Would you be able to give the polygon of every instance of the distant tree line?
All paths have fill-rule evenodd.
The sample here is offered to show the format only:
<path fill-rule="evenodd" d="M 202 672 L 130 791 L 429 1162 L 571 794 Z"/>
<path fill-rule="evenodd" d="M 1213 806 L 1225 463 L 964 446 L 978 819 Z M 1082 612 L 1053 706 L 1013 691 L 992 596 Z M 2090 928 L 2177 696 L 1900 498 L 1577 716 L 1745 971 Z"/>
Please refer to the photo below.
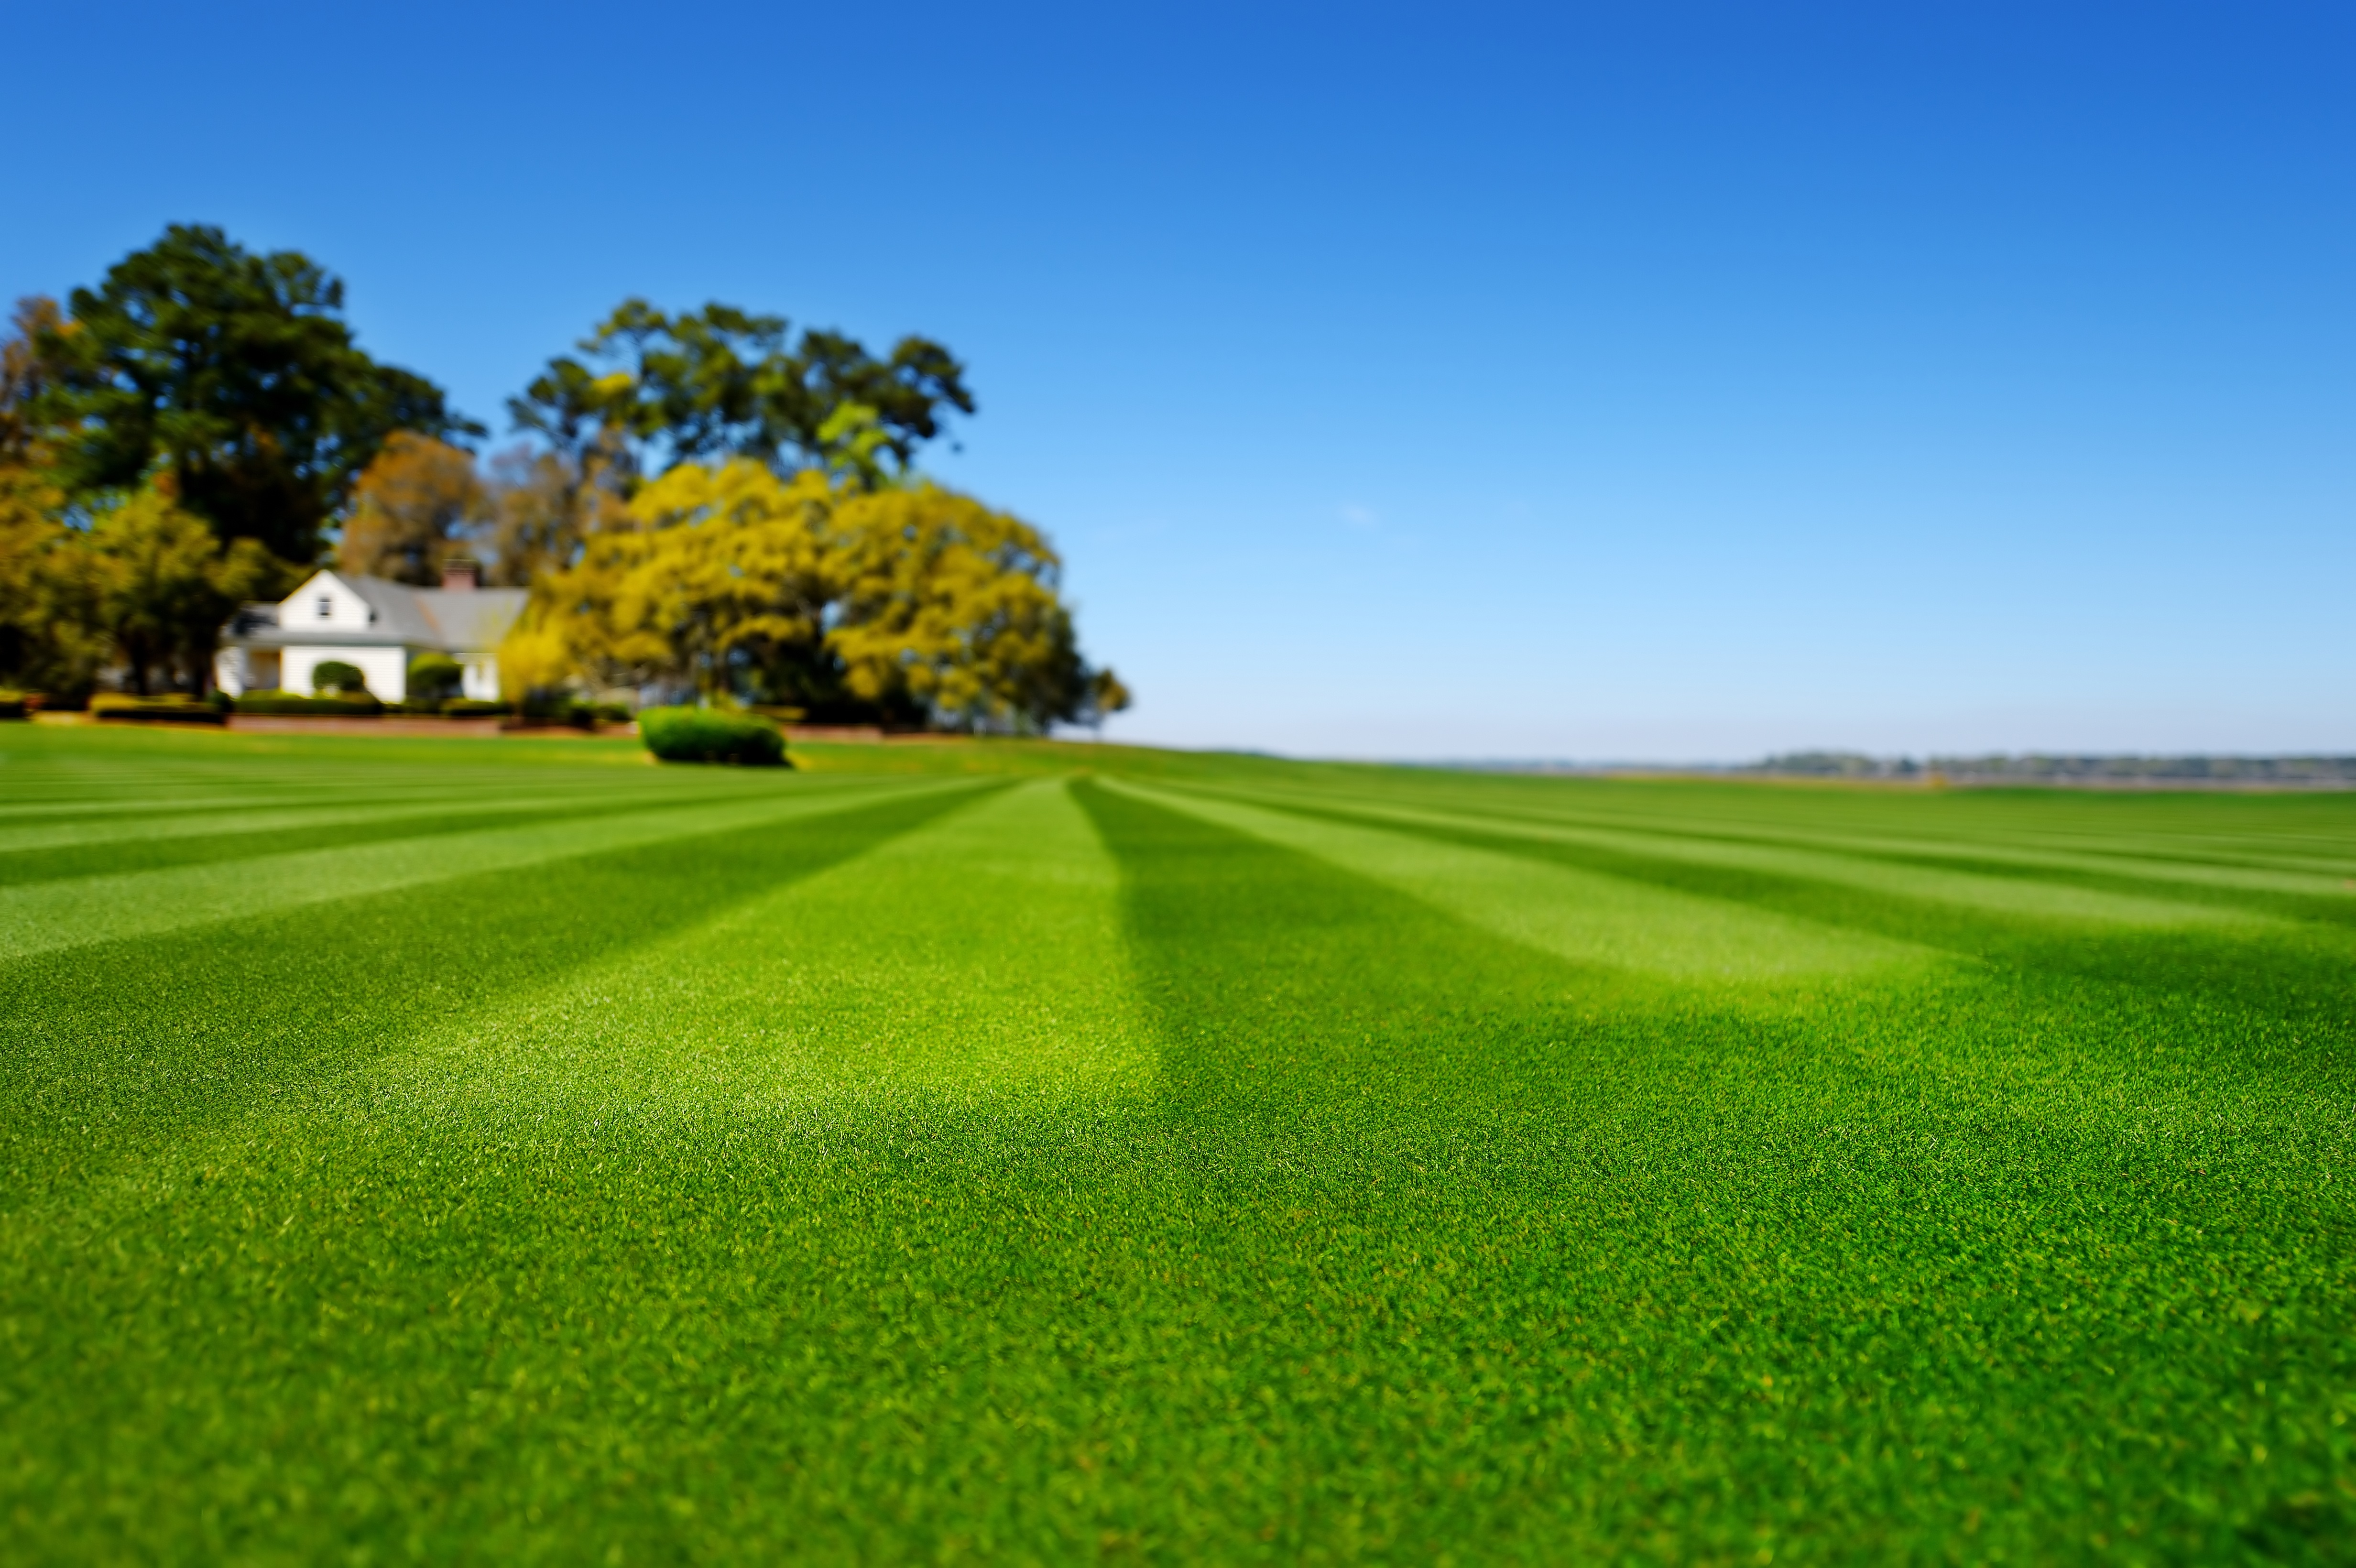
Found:
<path fill-rule="evenodd" d="M 941 344 L 910 336 L 879 357 L 854 338 L 716 304 L 676 315 L 627 300 L 507 404 L 516 445 L 479 455 L 487 430 L 452 410 L 439 386 L 364 353 L 345 320 L 342 283 L 300 253 L 252 254 L 213 227 L 177 226 L 66 301 L 22 300 L 0 345 L 0 682 L 76 698 L 107 678 L 139 691 L 205 688 L 220 628 L 241 601 L 279 597 L 316 564 L 431 584 L 454 556 L 479 561 L 487 581 L 530 589 L 529 610 L 502 665 L 535 688 L 663 685 L 721 701 L 792 705 L 819 719 L 1021 731 L 1096 720 L 1130 700 L 1118 678 L 1082 658 L 1052 547 L 1029 525 L 924 478 L 917 456 L 977 406 L 961 363 Z"/>
<path fill-rule="evenodd" d="M 1780 754 L 1733 771 L 1775 776 L 1974 783 L 2348 786 L 2356 784 L 2356 757 L 2322 755 L 2262 756 L 2093 754 L 2072 755 L 2036 753 L 1912 757 L 1879 757 L 1853 752 L 1812 751 Z"/>

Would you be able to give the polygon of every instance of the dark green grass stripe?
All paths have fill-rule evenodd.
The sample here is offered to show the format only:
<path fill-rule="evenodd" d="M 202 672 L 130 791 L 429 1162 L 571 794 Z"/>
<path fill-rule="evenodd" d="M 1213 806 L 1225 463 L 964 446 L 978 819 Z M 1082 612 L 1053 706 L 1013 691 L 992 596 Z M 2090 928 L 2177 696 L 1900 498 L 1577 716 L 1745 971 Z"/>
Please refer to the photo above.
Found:
<path fill-rule="evenodd" d="M 1659 840 L 1664 846 L 1691 843 L 1830 853 L 1846 859 L 1996 878 L 2025 883 L 2068 886 L 2142 900 L 2159 895 L 2173 902 L 2201 904 L 2281 918 L 2356 927 L 2356 892 L 2303 892 L 2254 886 L 2233 886 L 2172 874 L 2165 864 L 2092 866 L 2027 858 L 1989 858 L 1966 839 L 1944 849 L 1904 848 L 1852 835 L 1783 832 L 1768 827 L 1706 832 L 1655 816 L 1567 816 L 1492 813 L 1502 824 L 1523 823 L 1554 828 L 1600 827 L 1616 837 Z M 1280 799 L 1308 812 L 1348 813 L 1370 823 L 1401 826 L 1400 819 L 1384 816 L 1382 804 L 1355 796 L 1320 798 L 1297 792 L 1272 793 L 1221 791 L 1274 802 Z M 2236 862 L 2182 862 L 2188 870 L 2265 871 Z M 2132 853 L 2148 863 L 2169 859 L 2156 848 L 2139 848 Z M 1644 856 L 1640 847 L 1619 851 L 1643 859 L 1668 859 Z M 2324 880 L 2310 874 L 2297 880 L 2311 883 Z"/>
<path fill-rule="evenodd" d="M 341 1069 L 399 1046 L 425 1024 L 702 920 L 742 900 L 844 860 L 973 798 L 969 789 L 937 790 L 755 830 L 693 837 L 159 936 L 95 945 L 0 966 L 0 1168 L 16 1204 L 273 1101 L 297 1077 Z"/>
<path fill-rule="evenodd" d="M 2307 846 L 2345 858 L 2356 855 L 2348 833 L 2217 833 L 2220 827 L 2263 818 L 2271 808 L 2297 807 L 2304 824 L 2342 826 L 2347 796 L 2289 800 L 2279 797 L 2188 796 L 2163 815 L 2153 814 L 2150 800 L 2120 795 L 2055 797 L 2007 792 L 1997 795 L 1664 784 L 1614 785 L 1588 781 L 1434 778 L 1417 774 L 1394 774 L 1337 783 L 1335 794 L 1350 790 L 1541 821 L 1661 827 L 1696 832 L 1932 835 L 1954 842 L 2134 853 L 2146 845 L 2183 851 L 2196 845 Z"/>
<path fill-rule="evenodd" d="M 281 791 L 257 792 L 248 788 L 195 789 L 161 793 L 140 786 L 116 797 L 85 790 L 64 801 L 0 808 L 0 832 L 14 837 L 122 826 L 131 828 L 143 818 L 162 821 L 242 812 L 277 812 L 331 806 L 395 805 L 437 800 L 447 801 L 479 793 L 589 794 L 624 782 L 607 777 L 578 782 L 530 776 L 465 779 L 437 776 L 431 784 L 389 784 L 378 779 L 339 783 L 305 774 L 296 776 Z"/>
<path fill-rule="evenodd" d="M 2007 833 L 1954 833 L 1935 840 L 1920 830 L 1903 834 L 1866 824 L 1801 823 L 1762 816 L 1675 816 L 1654 810 L 1571 809 L 1563 802 L 1547 810 L 1479 801 L 1456 791 L 1434 797 L 1431 791 L 1294 791 L 1285 795 L 1343 804 L 1405 805 L 1411 797 L 1456 813 L 1549 827 L 1654 836 L 1683 842 L 1826 852 L 1858 859 L 2066 884 L 2148 897 L 2160 883 L 2169 896 L 2226 904 L 2246 897 L 2254 907 L 2323 912 L 2335 920 L 2356 913 L 2356 899 L 2338 885 L 2339 865 L 2256 865 L 2244 859 L 2190 854 L 2176 840 L 2158 835 L 2115 836 L 2096 847 L 2035 846 Z"/>
<path fill-rule="evenodd" d="M 2356 1071 L 2348 1054 L 2349 1024 L 2356 1019 L 2356 959 L 2337 930 L 2245 935 L 2199 931 L 2089 931 L 2078 925 L 1907 898 L 1745 868 L 1723 867 L 1568 841 L 1401 820 L 1343 806 L 1314 806 L 1288 796 L 1281 809 L 1592 870 L 1934 947 L 2009 968 L 2083 976 L 2168 994 L 2227 998 L 2273 1018 L 2301 1020 L 2310 1029 L 2308 1061 L 2339 1083 Z"/>
<path fill-rule="evenodd" d="M 1259 1295 L 1269 1437 L 1315 1449 L 1330 1487 L 1434 1509 L 1467 1556 L 1575 1555 L 1578 1544 L 1653 1539 L 1668 1559 L 1748 1550 L 1773 1535 L 1776 1556 L 1932 1557 L 1971 1531 L 1995 1554 L 2040 1555 L 2066 1520 L 2179 1553 L 2237 1550 L 2248 1530 L 2297 1556 L 2356 1517 L 2319 1483 L 2337 1471 L 2332 1423 L 2356 1408 L 2349 1210 L 2333 1179 L 2350 1158 L 2347 1120 L 2306 1125 L 2283 1097 L 2297 1061 L 2216 1100 L 2153 1071 L 2151 1041 L 2262 1022 L 2215 1011 L 2187 1035 L 2182 1014 L 2074 977 L 2022 985 L 1998 973 L 1832 998 L 1794 1017 L 1678 1007 L 1660 991 L 1601 993 L 1477 954 L 1430 918 L 1326 869 L 1121 795 L 1087 796 L 1132 890 L 1138 966 L 1170 1040 L 1176 1142 L 1205 1221 L 1173 1249 L 1200 1289 L 1240 1268 L 1232 1296 Z M 1424 1415 L 1434 1443 L 1419 1489 L 1349 1435 L 1384 1431 L 1387 1408 Z M 2217 1458 L 2258 1440 L 2298 1478 Z M 2147 1105 L 2139 1133 L 2090 1114 L 2106 1102 Z M 1747 1513 L 1762 1533 L 1738 1546 L 1712 1520 Z M 1307 1435 L 1290 1424 L 1320 1399 L 1336 1414 Z"/>
<path fill-rule="evenodd" d="M 244 859 L 0 887 L 0 950 L 12 958 L 208 924 L 282 909 L 337 901 L 491 870 L 527 878 L 533 868 L 554 860 L 732 829 L 750 833 L 774 829 L 787 819 L 842 809 L 864 792 L 801 791 L 787 777 L 761 792 L 704 802 L 691 811 L 674 805 L 551 821 L 508 822 L 469 832 L 262 855 Z M 957 782 L 914 782 L 872 786 L 876 795 L 971 787 Z"/>
<path fill-rule="evenodd" d="M 254 832 L 220 831 L 185 837 L 140 838 L 0 853 L 0 886 L 224 861 L 293 851 L 456 833 L 510 825 L 526 816 L 536 822 L 569 820 L 670 804 L 690 812 L 700 803 L 643 795 L 584 794 L 576 796 L 536 799 L 517 807 L 469 811 L 456 805 L 422 813 L 407 807 L 362 820 L 297 826 Z"/>

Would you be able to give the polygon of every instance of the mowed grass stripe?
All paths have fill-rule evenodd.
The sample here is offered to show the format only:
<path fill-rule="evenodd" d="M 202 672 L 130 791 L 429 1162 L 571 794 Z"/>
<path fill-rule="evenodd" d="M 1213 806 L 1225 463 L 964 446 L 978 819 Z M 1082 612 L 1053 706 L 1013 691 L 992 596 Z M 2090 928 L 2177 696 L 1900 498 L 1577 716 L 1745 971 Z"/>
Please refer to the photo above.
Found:
<path fill-rule="evenodd" d="M 2158 853 L 2170 841 L 2163 836 L 2115 837 L 2085 848 L 2049 848 L 2009 836 L 1976 835 L 1941 838 L 1852 832 L 1717 818 L 1702 823 L 1665 816 L 1618 813 L 1578 818 L 1558 815 L 1547 818 L 1549 824 L 1622 829 L 1683 838 L 1828 850 L 1909 863 L 2007 868 L 2086 873 L 2115 880 L 2342 898 L 2351 891 L 2337 862 L 2272 866 L 2244 858 Z"/>
<path fill-rule="evenodd" d="M 669 805 L 763 796 L 774 793 L 775 781 L 746 792 L 704 794 L 662 785 L 672 781 L 649 780 L 647 786 L 562 792 L 513 791 L 504 797 L 487 791 L 448 793 L 433 801 L 380 807 L 234 815 L 246 822 L 266 816 L 273 824 L 264 830 L 220 819 L 165 818 L 149 833 L 129 832 L 134 824 L 113 822 L 95 842 L 75 842 L 75 834 L 55 848 L 22 848 L 0 852 L 0 888 L 90 875 L 146 872 L 165 868 L 466 832 L 526 818 L 539 825 Z M 819 795 L 841 785 L 822 783 L 796 785 Z"/>
<path fill-rule="evenodd" d="M 1400 826 L 1468 829 L 1500 837 L 1584 845 L 1638 857 L 1687 862 L 1843 886 L 1879 895 L 1943 903 L 2004 915 L 2100 925 L 2154 928 L 2265 924 L 2271 917 L 2239 907 L 2121 893 L 2034 879 L 1986 875 L 1825 851 L 1661 832 L 1536 823 L 1521 817 L 1393 805 L 1360 796 L 1339 798 L 1253 785 L 1219 786 L 1221 796 L 1345 809 L 1355 816 Z"/>
<path fill-rule="evenodd" d="M 1798 786 L 1666 784 L 1637 785 L 1567 781 L 1550 792 L 1465 787 L 1462 781 L 1388 781 L 1371 793 L 1363 780 L 1334 781 L 1338 793 L 1372 794 L 1386 803 L 1515 817 L 1555 825 L 1613 827 L 1800 843 L 1895 837 L 1930 846 L 1932 853 L 1968 854 L 1976 848 L 2148 858 L 2158 864 L 2211 864 L 2337 876 L 2356 869 L 2356 846 L 2344 836 L 2314 833 L 2313 814 L 2329 810 L 2328 796 L 2206 796 L 2189 809 L 2143 796 L 2019 791 L 1947 792 Z M 2251 831 L 2231 834 L 2195 831 L 2224 813 L 2242 817 Z M 2265 814 L 2276 808 L 2288 815 L 2274 832 L 2263 831 Z"/>
<path fill-rule="evenodd" d="M 425 791 L 405 791 L 378 795 L 334 795 L 332 804 L 320 804 L 316 795 L 261 807 L 220 805 L 195 800 L 170 813 L 112 815 L 102 819 L 0 828 L 0 854 L 127 842 L 283 831 L 460 812 L 480 815 L 528 812 L 544 808 L 573 809 L 579 805 L 676 799 L 682 792 L 666 781 L 648 779 L 644 784 L 626 787 L 600 780 L 596 785 L 558 790 L 527 780 L 513 781 L 509 791 L 485 784 L 454 784 Z"/>
<path fill-rule="evenodd" d="M 81 828 L 98 832 L 120 828 L 135 837 L 145 825 L 178 821 L 198 822 L 217 815 L 239 812 L 266 813 L 334 806 L 395 805 L 525 791 L 558 795 L 584 795 L 650 783 L 654 775 L 551 778 L 537 773 L 498 773 L 472 777 L 437 776 L 431 784 L 391 784 L 378 776 L 346 780 L 292 775 L 283 790 L 259 792 L 226 787 L 228 780 L 185 785 L 165 792 L 143 785 L 122 793 L 79 788 L 69 801 L 0 805 L 0 830 L 37 843 L 43 834 Z"/>
<path fill-rule="evenodd" d="M 1112 781 L 1107 786 L 1221 826 L 1305 852 L 1358 875 L 1399 889 L 1474 925 L 1572 961 L 1692 980 L 1746 982 L 1856 973 L 1930 960 L 1929 952 L 1899 942 L 1602 874 L 1401 833 L 1269 809 L 1227 798 Z"/>
<path fill-rule="evenodd" d="M 1118 871 L 1063 782 L 1046 779 L 986 795 L 816 874 L 733 907 L 716 918 L 455 1021 L 372 1069 L 365 1089 L 340 1090 L 395 1118 L 530 1126 L 544 1134 L 594 1121 L 754 1115 L 822 1100 L 888 1105 L 916 1098 L 1039 1104 L 1135 1102 L 1151 1084 L 1152 1051 L 1126 958 Z"/>
<path fill-rule="evenodd" d="M 353 1102 L 321 1094 L 367 1063 L 439 1040 L 452 1021 L 499 1014 L 520 999 L 564 993 L 570 976 L 693 928 L 911 830 L 973 797 L 965 790 L 894 791 L 843 798 L 840 809 L 542 861 L 522 870 L 451 877 L 324 906 L 301 907 L 26 958 L 0 967 L 0 1208 L 11 1211 L 48 1194 L 80 1194 L 95 1172 L 177 1168 L 203 1157 L 217 1132 L 241 1137 L 274 1112 L 306 1104 L 339 1123 Z"/>
<path fill-rule="evenodd" d="M 1769 989 L 1576 963 L 1321 857 L 1133 793 L 1081 784 L 1085 837 L 1056 791 L 875 796 L 870 805 L 31 957 L 0 974 L 0 1520 L 28 1561 L 1743 1562 L 2339 1561 L 2356 1532 L 2346 963 L 2326 969 L 2298 927 L 2072 927 L 1740 871 L 1242 799 L 1227 805 L 1692 892 L 1699 904 L 2002 933 L 2116 972 L 1930 962 Z M 881 765 L 1072 766 L 1054 747 L 870 748 Z M 1175 757 L 1170 773 L 1243 784 L 1283 771 L 1259 761 Z M 1474 780 L 1463 813 L 1588 790 Z M 1427 806 L 1422 774 L 1357 774 L 1349 791 Z M 2028 801 L 1990 805 L 1987 820 L 2045 820 Z M 1898 802 L 1935 835 L 1943 803 Z"/>
<path fill-rule="evenodd" d="M 803 791 L 782 783 L 774 795 L 715 804 L 690 798 L 665 807 L 581 820 L 494 828 L 379 844 L 264 855 L 231 861 L 115 875 L 94 875 L 0 890 L 0 961 L 309 904 L 369 896 L 448 878 L 520 869 L 548 860 L 728 830 L 753 828 L 857 805 L 892 793 L 961 787 L 955 780 L 880 784 L 862 790 Z"/>

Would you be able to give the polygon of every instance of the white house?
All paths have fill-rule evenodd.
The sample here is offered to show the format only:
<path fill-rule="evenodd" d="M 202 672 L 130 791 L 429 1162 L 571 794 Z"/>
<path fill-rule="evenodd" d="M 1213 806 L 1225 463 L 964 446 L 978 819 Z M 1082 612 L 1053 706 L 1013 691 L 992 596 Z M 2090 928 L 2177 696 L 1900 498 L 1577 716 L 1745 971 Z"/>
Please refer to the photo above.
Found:
<path fill-rule="evenodd" d="M 445 654 L 462 665 L 465 697 L 492 700 L 500 697 L 496 650 L 525 606 L 525 590 L 479 588 L 473 563 L 454 560 L 446 566 L 441 589 L 423 589 L 382 579 L 321 570 L 280 603 L 247 603 L 225 630 L 215 669 L 218 686 L 231 696 L 272 688 L 309 695 L 317 665 L 337 660 L 360 668 L 369 693 L 388 702 L 405 699 L 409 661 L 426 652 Z"/>

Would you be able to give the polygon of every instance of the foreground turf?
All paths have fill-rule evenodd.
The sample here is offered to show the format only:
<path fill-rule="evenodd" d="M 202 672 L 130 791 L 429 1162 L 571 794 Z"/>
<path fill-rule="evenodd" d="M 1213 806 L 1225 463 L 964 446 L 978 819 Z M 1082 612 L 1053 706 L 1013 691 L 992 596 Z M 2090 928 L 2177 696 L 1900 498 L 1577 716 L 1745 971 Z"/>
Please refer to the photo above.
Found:
<path fill-rule="evenodd" d="M 2349 1205 L 2356 802 L 2343 797 L 2115 797 L 1811 791 L 1469 777 L 1034 746 L 814 750 L 797 775 L 657 769 L 601 743 L 336 741 L 13 730 L 0 735 L 0 1507 L 9 1561 L 2349 1561 L 2356 1534 L 2356 1237 Z"/>

